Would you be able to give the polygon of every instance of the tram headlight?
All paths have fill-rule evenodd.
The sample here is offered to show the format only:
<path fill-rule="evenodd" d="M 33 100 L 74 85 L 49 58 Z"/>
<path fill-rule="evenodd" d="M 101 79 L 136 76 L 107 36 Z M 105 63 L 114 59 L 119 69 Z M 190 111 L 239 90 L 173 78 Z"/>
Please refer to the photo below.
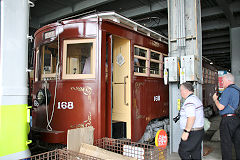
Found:
<path fill-rule="evenodd" d="M 41 89 L 37 92 L 36 97 L 37 102 L 38 100 L 39 105 L 44 104 L 46 103 L 46 99 L 47 97 L 47 104 L 49 104 L 51 97 L 50 93 L 48 89 L 46 89 L 46 95 L 45 93 L 45 89 Z"/>

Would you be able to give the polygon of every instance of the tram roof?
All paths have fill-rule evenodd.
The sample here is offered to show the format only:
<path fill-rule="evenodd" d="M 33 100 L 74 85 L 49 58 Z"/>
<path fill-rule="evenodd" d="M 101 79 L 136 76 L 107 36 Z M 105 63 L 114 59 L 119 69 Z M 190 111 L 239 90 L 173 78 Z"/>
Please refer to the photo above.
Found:
<path fill-rule="evenodd" d="M 96 13 L 84 16 L 77 19 L 72 19 L 79 15 L 77 15 L 65 18 L 60 20 L 61 22 L 66 24 L 67 23 L 69 22 L 83 19 L 84 20 L 98 18 L 104 20 L 110 20 L 116 23 L 118 23 L 129 28 L 131 28 L 135 31 L 139 32 L 146 35 L 147 36 L 157 39 L 162 42 L 166 44 L 168 44 L 168 38 L 146 27 L 134 21 L 119 14 L 115 12 L 99 12 L 101 13 Z M 41 28 L 35 32 L 35 36 L 40 32 L 43 30 L 44 30 L 49 27 L 55 27 L 59 24 L 59 20 L 58 22 L 49 24 Z"/>
<path fill-rule="evenodd" d="M 168 43 L 168 38 L 146 27 L 134 21 L 119 14 L 115 12 L 99 12 L 101 13 L 97 13 L 85 16 L 80 19 L 98 18 L 111 20 L 117 23 L 119 23 L 127 26 L 133 28 L 133 30 L 138 31 L 148 36 L 153 37 L 166 44 Z"/>

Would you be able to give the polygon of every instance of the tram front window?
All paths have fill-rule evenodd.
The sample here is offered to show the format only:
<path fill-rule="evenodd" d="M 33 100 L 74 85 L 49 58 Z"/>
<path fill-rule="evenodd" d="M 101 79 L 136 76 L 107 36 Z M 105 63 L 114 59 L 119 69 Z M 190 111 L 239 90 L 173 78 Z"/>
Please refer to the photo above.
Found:
<path fill-rule="evenodd" d="M 93 44 L 91 43 L 78 43 L 74 44 L 68 44 L 67 47 L 67 64 L 66 68 L 67 74 L 90 74 L 92 73 L 91 68 L 91 55 Z"/>
<path fill-rule="evenodd" d="M 42 49 L 42 63 L 41 72 L 42 78 L 51 77 L 55 77 L 56 69 L 57 60 L 58 50 L 57 42 L 53 42 L 55 43 L 50 43 L 42 46 L 41 51 Z"/>
<path fill-rule="evenodd" d="M 63 79 L 80 79 L 91 78 L 95 78 L 95 39 L 77 39 L 73 40 L 64 40 L 63 51 Z"/>

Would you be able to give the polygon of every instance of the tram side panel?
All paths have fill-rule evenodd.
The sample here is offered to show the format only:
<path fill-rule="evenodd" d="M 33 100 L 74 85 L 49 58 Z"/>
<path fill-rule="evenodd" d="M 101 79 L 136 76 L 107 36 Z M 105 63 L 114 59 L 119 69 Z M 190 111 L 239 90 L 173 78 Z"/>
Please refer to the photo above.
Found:
<path fill-rule="evenodd" d="M 132 109 L 133 119 L 135 119 L 135 121 L 133 121 L 133 125 L 132 134 L 136 136 L 133 139 L 133 141 L 138 141 L 143 135 L 146 128 L 146 127 L 150 121 L 157 118 L 168 117 L 169 113 L 169 107 L 168 102 L 169 98 L 169 91 L 168 86 L 163 85 L 163 79 L 151 78 L 149 78 L 136 76 L 134 77 L 133 94 L 133 104 Z"/>

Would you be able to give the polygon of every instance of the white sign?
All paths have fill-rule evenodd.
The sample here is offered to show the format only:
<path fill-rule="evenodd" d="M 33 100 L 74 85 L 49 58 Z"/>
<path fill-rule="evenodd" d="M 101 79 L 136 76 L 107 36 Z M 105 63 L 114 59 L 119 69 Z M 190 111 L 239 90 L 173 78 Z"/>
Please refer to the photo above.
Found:
<path fill-rule="evenodd" d="M 56 37 L 55 32 L 55 30 L 51 30 L 53 31 L 45 32 L 44 35 L 44 39 L 46 39 Z"/>
<path fill-rule="evenodd" d="M 73 109 L 74 107 L 73 102 L 58 102 L 58 106 L 57 109 Z"/>
<path fill-rule="evenodd" d="M 154 96 L 154 101 L 160 101 L 160 95 L 156 96 Z"/>
<path fill-rule="evenodd" d="M 118 63 L 121 67 L 125 62 L 125 59 L 124 58 L 121 54 L 120 52 L 117 57 L 117 65 Z"/>

